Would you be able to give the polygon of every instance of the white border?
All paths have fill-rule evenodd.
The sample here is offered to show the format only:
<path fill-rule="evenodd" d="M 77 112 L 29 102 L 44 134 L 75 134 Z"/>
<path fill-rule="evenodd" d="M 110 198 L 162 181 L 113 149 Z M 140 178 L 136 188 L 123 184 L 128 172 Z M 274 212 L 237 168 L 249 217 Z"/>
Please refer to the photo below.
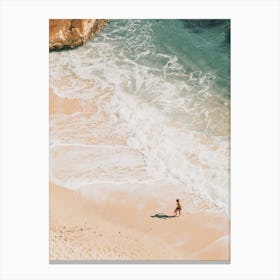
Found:
<path fill-rule="evenodd" d="M 1 1 L 1 208 L 1 279 L 163 279 L 279 279 L 279 185 L 279 33 L 279 1 L 137 1 L 60 1 L 21 1 Z M 231 264 L 212 265 L 49 265 L 48 252 L 48 18 L 231 18 L 232 22 L 232 161 L 231 205 L 232 209 Z"/>

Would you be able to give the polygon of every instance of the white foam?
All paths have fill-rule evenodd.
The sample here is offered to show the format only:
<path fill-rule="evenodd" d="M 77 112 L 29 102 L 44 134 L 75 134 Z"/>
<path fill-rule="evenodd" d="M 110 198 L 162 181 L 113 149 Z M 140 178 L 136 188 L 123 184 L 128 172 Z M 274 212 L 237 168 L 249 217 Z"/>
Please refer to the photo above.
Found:
<path fill-rule="evenodd" d="M 198 71 L 186 74 L 175 55 L 169 55 L 157 52 L 152 40 L 152 31 L 147 23 L 146 29 L 137 30 L 137 22 L 133 21 L 126 26 L 121 26 L 117 29 L 112 30 L 107 39 L 106 33 L 101 33 L 101 39 L 90 42 L 84 47 L 75 50 L 50 54 L 50 84 L 61 98 L 77 98 L 85 103 L 98 96 L 95 104 L 99 110 L 90 118 L 83 118 L 83 114 L 64 115 L 54 116 L 51 122 L 51 178 L 66 187 L 77 188 L 95 183 L 109 182 L 117 184 L 148 182 L 156 180 L 183 186 L 187 193 L 194 192 L 209 203 L 211 207 L 228 212 L 229 188 L 229 104 L 226 98 L 213 92 L 212 85 L 215 75 L 210 72 Z M 128 28 L 131 32 L 125 44 L 115 35 L 122 32 L 127 34 Z M 114 137 L 121 137 L 124 142 L 121 148 Z M 102 119 L 105 110 L 107 119 Z M 138 31 L 143 33 L 137 35 Z M 70 144 L 64 146 L 59 144 Z"/>
<path fill-rule="evenodd" d="M 102 139 L 106 143 L 95 145 L 87 143 L 83 134 L 77 133 L 77 123 L 74 121 L 76 117 L 81 122 L 79 115 L 71 116 L 56 116 L 61 122 L 60 126 L 55 128 L 56 133 L 51 146 L 51 180 L 69 188 L 79 188 L 92 184 L 108 183 L 121 185 L 126 183 L 135 184 L 146 182 L 159 181 L 183 185 L 187 193 L 194 192 L 206 199 L 210 205 L 223 209 L 228 205 L 228 193 L 229 167 L 227 142 L 205 136 L 180 128 L 169 126 L 169 119 L 154 108 L 142 102 L 137 98 L 120 93 L 112 97 L 110 104 L 107 109 L 116 127 L 111 127 L 111 136 L 116 129 L 126 136 L 126 144 L 117 146 L 108 144 L 108 139 Z M 102 131 L 104 123 L 99 126 L 95 123 L 87 132 L 87 139 L 96 138 Z M 204 137 L 209 143 L 200 143 L 200 136 Z M 71 131 L 69 138 L 65 137 L 65 131 Z M 62 125 L 69 122 L 69 118 L 72 122 L 70 127 Z"/>
<path fill-rule="evenodd" d="M 198 71 L 185 73 L 176 56 L 157 52 L 152 38 L 153 32 L 148 21 L 145 27 L 137 30 L 139 23 L 131 21 L 125 26 L 117 26 L 109 35 L 110 39 L 106 37 L 106 42 L 101 39 L 89 42 L 87 46 L 70 52 L 56 53 L 51 53 L 50 58 L 51 63 L 50 72 L 50 84 L 57 92 L 58 96 L 70 98 L 90 99 L 98 92 L 102 91 L 113 92 L 120 90 L 129 94 L 137 95 L 161 109 L 164 113 L 174 117 L 178 116 L 177 120 L 181 120 L 190 129 L 194 129 L 217 135 L 228 135 L 229 131 L 228 123 L 229 117 L 229 106 L 224 96 L 213 92 L 212 85 L 215 78 L 215 73 Z M 123 38 L 116 35 L 124 32 L 128 34 L 124 42 Z M 221 123 L 216 115 L 223 116 L 224 120 Z M 212 106 L 214 101 L 218 106 Z M 219 113 L 215 112 L 219 106 Z"/>
<path fill-rule="evenodd" d="M 132 148 L 140 150 L 144 157 L 146 164 L 148 174 L 153 177 L 164 178 L 175 183 L 180 183 L 185 185 L 186 191 L 195 191 L 202 195 L 210 203 L 214 206 L 219 208 L 226 209 L 228 204 L 229 170 L 229 151 L 227 142 L 217 138 L 202 135 L 181 128 L 171 127 L 168 123 L 168 119 L 151 106 L 142 103 L 136 99 L 123 93 L 119 93 L 112 100 L 111 113 L 118 117 L 124 130 L 128 134 L 127 145 Z M 201 142 L 200 135 L 210 143 L 206 143 Z"/>

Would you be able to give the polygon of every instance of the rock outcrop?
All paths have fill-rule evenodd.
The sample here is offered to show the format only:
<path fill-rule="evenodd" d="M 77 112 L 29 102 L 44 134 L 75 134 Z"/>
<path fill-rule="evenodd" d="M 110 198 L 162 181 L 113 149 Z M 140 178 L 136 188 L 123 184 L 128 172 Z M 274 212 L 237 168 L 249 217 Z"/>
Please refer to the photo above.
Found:
<path fill-rule="evenodd" d="M 78 46 L 84 45 L 87 41 L 90 38 L 104 26 L 110 20 L 98 19 L 49 19 L 49 50 L 56 50 L 66 48 L 74 48 Z"/>

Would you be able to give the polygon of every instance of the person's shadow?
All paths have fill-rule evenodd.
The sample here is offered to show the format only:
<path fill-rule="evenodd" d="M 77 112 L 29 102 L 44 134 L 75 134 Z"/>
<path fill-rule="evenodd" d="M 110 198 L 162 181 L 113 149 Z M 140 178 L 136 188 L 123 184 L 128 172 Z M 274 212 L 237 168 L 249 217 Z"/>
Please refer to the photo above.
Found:
<path fill-rule="evenodd" d="M 177 217 L 174 215 L 170 216 L 162 213 L 158 213 L 150 217 L 152 218 L 156 218 L 165 219 Z"/>

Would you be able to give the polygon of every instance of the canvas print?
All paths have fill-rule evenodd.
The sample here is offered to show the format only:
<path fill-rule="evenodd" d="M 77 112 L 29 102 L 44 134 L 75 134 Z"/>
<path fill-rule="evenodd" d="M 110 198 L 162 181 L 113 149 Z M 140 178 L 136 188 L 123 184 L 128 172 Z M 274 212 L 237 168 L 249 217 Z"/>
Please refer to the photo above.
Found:
<path fill-rule="evenodd" d="M 230 262 L 230 19 L 49 19 L 49 26 L 49 167 L 49 257 L 50 263 L 147 262 Z"/>

